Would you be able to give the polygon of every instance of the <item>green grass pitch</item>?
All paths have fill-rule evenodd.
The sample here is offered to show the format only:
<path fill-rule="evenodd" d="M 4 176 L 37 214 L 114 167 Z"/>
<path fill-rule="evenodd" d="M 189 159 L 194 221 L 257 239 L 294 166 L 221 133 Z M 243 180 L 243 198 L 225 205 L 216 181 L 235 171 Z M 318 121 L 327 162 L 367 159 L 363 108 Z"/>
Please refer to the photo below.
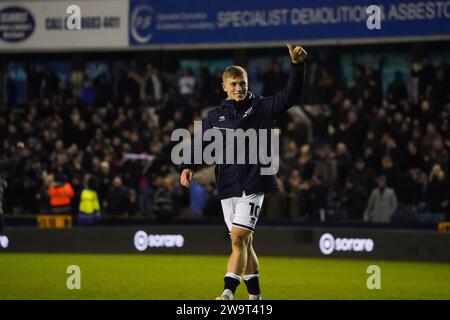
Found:
<path fill-rule="evenodd" d="M 0 299 L 167 299 L 211 300 L 221 293 L 227 260 L 226 256 L 158 255 L 147 254 L 143 255 L 69 254 L 34 254 L 0 253 Z M 422 299 L 450 299 L 450 264 L 440 263 L 397 262 L 322 258 L 318 259 L 278 257 L 260 257 L 262 294 L 265 299 Z M 68 290 L 66 283 L 69 276 L 66 272 L 68 265 L 79 265 L 81 272 L 81 290 Z M 381 289 L 369 290 L 365 284 L 369 276 L 366 272 L 368 265 L 378 265 L 381 269 Z M 242 282 L 236 294 L 236 299 L 247 299 L 246 287 Z"/>

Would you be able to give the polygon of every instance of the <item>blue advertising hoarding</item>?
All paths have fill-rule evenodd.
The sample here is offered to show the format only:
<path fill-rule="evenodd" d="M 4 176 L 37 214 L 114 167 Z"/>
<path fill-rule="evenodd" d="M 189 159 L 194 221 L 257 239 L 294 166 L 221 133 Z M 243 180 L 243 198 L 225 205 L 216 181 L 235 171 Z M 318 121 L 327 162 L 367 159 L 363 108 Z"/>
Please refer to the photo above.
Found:
<path fill-rule="evenodd" d="M 291 40 L 314 42 L 337 43 L 364 41 L 377 41 L 411 39 L 450 39 L 450 1 L 380 0 L 344 0 L 340 1 L 328 0 L 287 0 L 267 1 L 251 0 L 230 2 L 226 1 L 194 0 L 187 1 L 183 0 L 130 0 L 129 21 L 129 41 L 132 46 L 190 45 L 195 46 L 238 44 L 246 45 L 268 43 L 279 43 Z M 369 14 L 365 11 L 369 5 L 377 5 L 380 10 L 380 29 L 369 29 L 367 25 L 368 18 L 373 15 L 374 11 Z"/>

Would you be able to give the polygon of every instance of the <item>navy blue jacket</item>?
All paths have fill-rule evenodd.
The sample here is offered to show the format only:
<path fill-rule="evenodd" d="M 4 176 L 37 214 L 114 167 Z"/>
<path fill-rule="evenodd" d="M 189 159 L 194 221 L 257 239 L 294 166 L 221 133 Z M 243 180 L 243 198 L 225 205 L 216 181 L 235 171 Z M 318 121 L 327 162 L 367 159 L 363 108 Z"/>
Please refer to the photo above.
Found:
<path fill-rule="evenodd" d="M 207 118 L 202 121 L 202 134 L 207 130 L 211 128 L 240 129 L 246 130 L 250 128 L 257 129 L 272 129 L 277 116 L 286 111 L 294 104 L 298 102 L 302 91 L 304 75 L 304 63 L 293 64 L 292 62 L 287 83 L 284 88 L 275 95 L 271 97 L 254 96 L 250 91 L 244 101 L 227 100 L 223 101 L 222 105 L 209 112 Z M 224 199 L 232 197 L 241 197 L 244 190 L 247 195 L 263 192 L 269 192 L 277 189 L 276 175 L 261 175 L 261 164 L 257 164 L 216 164 L 215 169 L 216 180 L 220 199 Z M 249 152 L 248 146 L 245 153 Z M 225 156 L 225 149 L 223 153 Z"/>

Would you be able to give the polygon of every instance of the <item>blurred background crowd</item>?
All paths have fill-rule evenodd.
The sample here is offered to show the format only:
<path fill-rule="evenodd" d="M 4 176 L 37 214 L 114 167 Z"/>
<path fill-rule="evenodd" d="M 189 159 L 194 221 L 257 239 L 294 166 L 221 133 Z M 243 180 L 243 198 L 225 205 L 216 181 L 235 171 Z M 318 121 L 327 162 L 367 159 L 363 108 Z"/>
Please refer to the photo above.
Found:
<path fill-rule="evenodd" d="M 9 56 L 3 61 L 7 68 L 4 103 L 0 104 L 0 156 L 9 158 L 17 141 L 24 141 L 26 146 L 23 157 L 12 172 L 2 173 L 9 183 L 5 193 L 5 213 L 17 216 L 44 213 L 65 213 L 84 216 L 133 218 L 148 217 L 167 222 L 177 218 L 201 219 L 220 218 L 222 214 L 211 170 L 204 168 L 190 190 L 181 187 L 177 167 L 172 164 L 170 156 L 174 143 L 169 140 L 175 128 L 192 128 L 193 120 L 200 120 L 211 107 L 219 105 L 224 97 L 221 87 L 221 72 L 228 64 L 242 64 L 249 72 L 250 91 L 267 96 L 273 95 L 285 85 L 289 63 L 287 52 L 273 48 L 257 54 L 248 49 L 244 57 L 222 52 L 210 52 L 207 60 L 193 53 L 187 58 L 176 52 L 164 57 L 164 53 L 142 54 L 100 54 L 75 60 L 68 54 L 61 56 Z M 279 191 L 266 195 L 262 216 L 268 220 L 327 221 L 361 221 L 411 223 L 424 223 L 444 220 L 450 214 L 449 167 L 450 137 L 450 51 L 443 46 L 407 44 L 403 48 L 364 46 L 341 49 L 323 47 L 309 48 L 303 102 L 277 120 L 276 125 L 281 131 L 281 163 L 278 175 Z"/>

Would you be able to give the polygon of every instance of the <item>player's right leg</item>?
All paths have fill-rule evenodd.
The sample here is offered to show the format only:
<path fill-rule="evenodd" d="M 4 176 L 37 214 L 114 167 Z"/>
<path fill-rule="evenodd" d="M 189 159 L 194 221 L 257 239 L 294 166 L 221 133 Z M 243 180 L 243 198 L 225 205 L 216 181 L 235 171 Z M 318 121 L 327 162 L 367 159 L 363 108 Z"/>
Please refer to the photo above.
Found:
<path fill-rule="evenodd" d="M 232 253 L 229 259 L 227 269 L 227 273 L 224 278 L 225 285 L 224 286 L 224 290 L 221 296 L 216 299 L 224 300 L 232 300 L 237 287 L 240 283 L 242 275 L 245 269 L 248 257 L 247 256 L 247 250 L 249 239 L 251 235 L 251 231 L 250 230 L 234 226 L 233 226 L 231 230 L 231 239 Z"/>
<path fill-rule="evenodd" d="M 235 274 L 240 275 L 244 272 L 247 262 L 247 249 L 251 236 L 251 231 L 247 229 L 242 228 L 233 226 L 231 233 L 231 237 L 232 253 L 230 257 L 228 262 L 228 266 L 227 271 Z"/>

